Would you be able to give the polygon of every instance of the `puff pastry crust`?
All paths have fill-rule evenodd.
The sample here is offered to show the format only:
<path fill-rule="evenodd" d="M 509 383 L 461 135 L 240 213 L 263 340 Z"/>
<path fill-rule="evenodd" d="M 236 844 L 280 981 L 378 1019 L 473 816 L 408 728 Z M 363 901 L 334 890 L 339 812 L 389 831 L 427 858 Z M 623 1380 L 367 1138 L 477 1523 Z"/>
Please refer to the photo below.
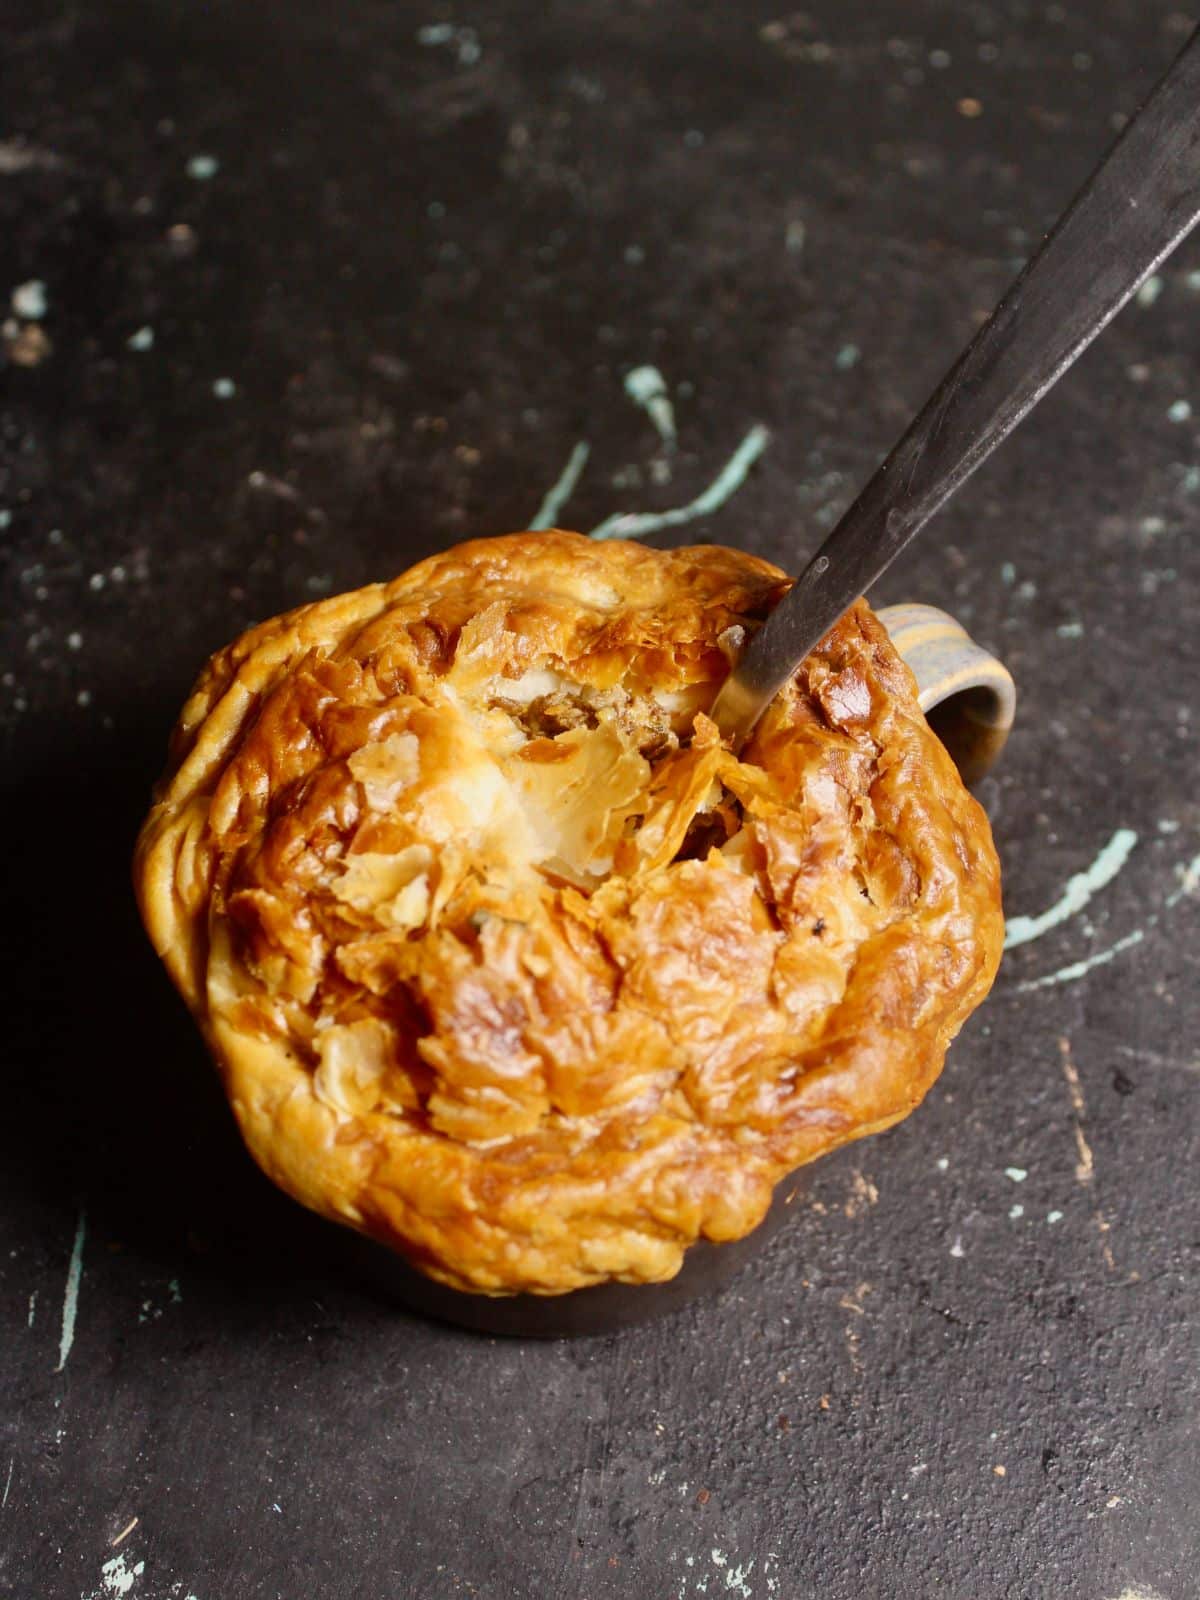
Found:
<path fill-rule="evenodd" d="M 751 555 L 712 546 L 662 551 L 555 531 L 469 542 L 426 560 L 395 580 L 306 606 L 253 628 L 210 660 L 185 706 L 135 856 L 135 885 L 148 933 L 207 1037 L 248 1148 L 269 1176 L 307 1207 L 383 1241 L 437 1280 L 470 1291 L 556 1293 L 610 1279 L 644 1283 L 672 1277 L 692 1241 L 738 1239 L 762 1220 L 776 1183 L 798 1165 L 907 1116 L 939 1074 L 948 1042 L 991 986 L 1002 946 L 999 869 L 987 822 L 918 708 L 913 679 L 865 602 L 834 628 L 769 710 L 739 759 L 726 751 L 706 713 L 736 653 L 788 587 L 784 573 Z"/>

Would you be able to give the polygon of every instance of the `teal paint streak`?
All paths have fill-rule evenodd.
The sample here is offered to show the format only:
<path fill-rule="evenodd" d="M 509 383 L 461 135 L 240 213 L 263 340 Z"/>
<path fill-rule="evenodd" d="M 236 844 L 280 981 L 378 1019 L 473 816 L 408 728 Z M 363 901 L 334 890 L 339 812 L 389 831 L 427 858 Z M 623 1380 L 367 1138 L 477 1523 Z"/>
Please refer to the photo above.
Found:
<path fill-rule="evenodd" d="M 667 449 L 674 450 L 676 442 L 676 431 L 673 408 L 665 380 L 656 367 L 644 365 L 631 370 L 625 377 L 624 386 L 627 396 L 648 415 Z"/>
<path fill-rule="evenodd" d="M 590 455 L 590 445 L 585 441 L 581 441 L 575 445 L 559 478 L 546 494 L 538 510 L 529 524 L 530 531 L 539 531 L 556 526 L 556 520 L 576 488 Z"/>
<path fill-rule="evenodd" d="M 1005 942 L 1005 948 L 1013 948 L 1032 941 L 1080 912 L 1097 892 L 1113 880 L 1125 864 L 1138 840 L 1137 832 L 1127 829 L 1119 829 L 1089 867 L 1069 880 L 1059 900 L 1045 912 L 1035 917 L 1017 917 L 1009 920 Z"/>
<path fill-rule="evenodd" d="M 58 1364 L 54 1370 L 59 1373 L 64 1370 L 74 1342 L 79 1293 L 82 1276 L 82 1261 L 86 1230 L 86 1212 L 81 1209 L 79 1216 L 69 1263 L 64 1295 Z"/>
<path fill-rule="evenodd" d="M 1146 933 L 1139 929 L 1125 936 L 1110 947 L 1043 977 L 1025 982 L 1017 986 L 1017 992 L 1023 993 L 1078 980 L 1095 968 L 1109 963 L 1122 953 L 1142 942 Z"/>
<path fill-rule="evenodd" d="M 770 439 L 769 430 L 757 423 L 747 434 L 717 477 L 700 495 L 686 505 L 658 513 L 620 513 L 608 518 L 590 532 L 594 539 L 637 538 L 667 528 L 683 525 L 711 514 L 722 507 L 744 484 L 750 469 L 765 450 Z"/>

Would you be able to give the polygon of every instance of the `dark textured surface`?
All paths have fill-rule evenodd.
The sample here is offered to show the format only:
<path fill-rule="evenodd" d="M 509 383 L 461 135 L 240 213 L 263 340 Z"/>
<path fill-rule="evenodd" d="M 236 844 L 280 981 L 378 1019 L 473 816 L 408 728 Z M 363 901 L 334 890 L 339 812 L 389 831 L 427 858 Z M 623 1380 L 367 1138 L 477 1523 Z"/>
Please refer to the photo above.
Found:
<path fill-rule="evenodd" d="M 500 4 L 452 14 L 396 3 L 46 5 L 9 0 L 0 23 L 0 292 L 44 282 L 45 318 L 5 329 L 0 428 L 3 797 L 8 938 L 0 1257 L 0 1593 L 8 1600 L 256 1600 L 260 1597 L 829 1596 L 1195 1597 L 1200 1591 L 1198 964 L 1195 702 L 1200 562 L 1199 248 L 1185 249 L 880 587 L 952 608 L 1013 666 L 1024 700 L 1002 773 L 987 784 L 1013 915 L 1045 912 L 1123 827 L 1139 836 L 1124 867 L 1083 909 L 1015 950 L 923 1110 L 905 1126 L 816 1169 L 806 1209 L 724 1298 L 643 1330 L 581 1344 L 489 1343 L 394 1313 L 339 1276 L 325 1233 L 270 1190 L 240 1153 L 198 1044 L 142 941 L 127 892 L 126 856 L 170 721 L 201 658 L 254 617 L 394 571 L 452 539 L 524 526 L 581 438 L 593 453 L 563 521 L 587 529 L 615 511 L 683 505 L 708 483 L 754 421 L 774 435 L 750 481 L 716 516 L 667 535 L 737 542 L 795 567 L 887 446 L 1187 31 L 1172 0 L 809 2 L 803 15 L 761 4 Z M 660 368 L 673 396 L 680 448 L 669 462 L 621 382 L 640 363 Z M 77 1324 L 61 1371 L 69 1256 L 82 1239 Z"/>

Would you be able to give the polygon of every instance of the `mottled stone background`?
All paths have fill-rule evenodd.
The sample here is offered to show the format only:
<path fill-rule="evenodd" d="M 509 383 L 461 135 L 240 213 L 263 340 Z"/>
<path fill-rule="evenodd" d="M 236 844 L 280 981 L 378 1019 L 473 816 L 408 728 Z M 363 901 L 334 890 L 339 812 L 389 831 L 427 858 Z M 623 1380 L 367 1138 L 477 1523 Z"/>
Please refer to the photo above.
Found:
<path fill-rule="evenodd" d="M 570 1345 L 495 1344 L 414 1321 L 363 1294 L 339 1272 L 324 1230 L 274 1194 L 241 1154 L 201 1050 L 139 933 L 127 885 L 127 854 L 172 716 L 204 655 L 254 618 L 397 570 L 448 541 L 526 526 L 581 443 L 591 451 L 561 520 L 588 530 L 614 514 L 688 507 L 759 424 L 771 435 L 743 485 L 714 513 L 651 537 L 735 542 L 796 567 L 836 517 L 1189 30 L 1169 0 L 810 0 L 794 14 L 761 0 L 414 6 L 406 0 L 82 0 L 71 7 L 7 0 L 0 18 L 0 687 L 8 990 L 0 1139 L 0 1593 L 8 1600 L 321 1600 L 913 1596 L 1192 1600 L 1200 1591 L 1197 837 L 1197 609 L 1200 602 L 1200 244 L 1185 248 L 879 587 L 950 607 L 1012 664 L 1023 696 L 1005 767 L 985 788 L 1022 941 L 918 1116 L 815 1170 L 807 1208 L 725 1298 L 627 1336 Z M 624 379 L 645 365 L 661 374 L 678 446 L 631 396 Z"/>

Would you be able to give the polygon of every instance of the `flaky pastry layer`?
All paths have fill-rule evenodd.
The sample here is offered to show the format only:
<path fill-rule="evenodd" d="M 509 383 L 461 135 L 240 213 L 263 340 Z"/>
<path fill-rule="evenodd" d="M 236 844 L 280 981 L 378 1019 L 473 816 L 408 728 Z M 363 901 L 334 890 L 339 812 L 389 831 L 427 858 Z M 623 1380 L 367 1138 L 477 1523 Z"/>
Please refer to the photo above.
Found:
<path fill-rule="evenodd" d="M 211 659 L 179 718 L 165 775 L 136 847 L 135 882 L 147 930 L 210 1043 L 247 1145 L 266 1173 L 307 1207 L 383 1241 L 437 1280 L 472 1291 L 556 1293 L 610 1279 L 644 1283 L 672 1277 L 691 1242 L 741 1238 L 762 1219 L 777 1181 L 802 1163 L 908 1115 L 940 1072 L 948 1042 L 991 985 L 1002 945 L 999 870 L 987 822 L 920 712 L 911 675 L 865 602 L 840 621 L 769 710 L 739 760 L 725 749 L 706 713 L 734 657 L 788 586 L 781 571 L 746 554 L 711 546 L 665 551 L 555 532 L 473 541 L 430 558 L 395 580 L 303 607 L 252 629 Z"/>

